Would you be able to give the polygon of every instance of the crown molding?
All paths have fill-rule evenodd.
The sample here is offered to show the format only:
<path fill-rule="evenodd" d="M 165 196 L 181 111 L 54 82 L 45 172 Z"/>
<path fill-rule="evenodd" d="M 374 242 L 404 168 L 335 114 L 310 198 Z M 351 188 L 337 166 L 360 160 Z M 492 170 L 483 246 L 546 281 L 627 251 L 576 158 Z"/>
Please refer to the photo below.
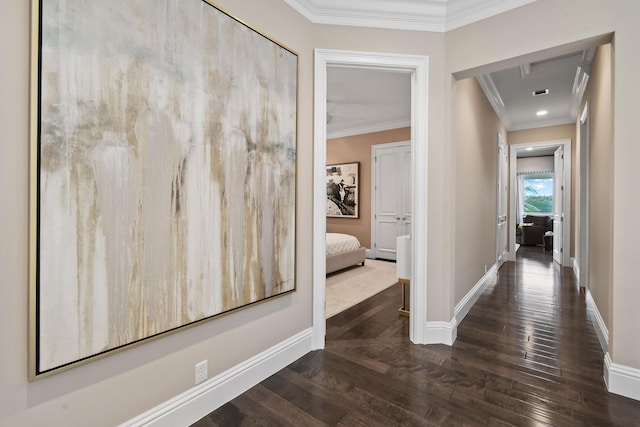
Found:
<path fill-rule="evenodd" d="M 313 23 L 320 24 L 354 26 L 422 31 L 443 32 L 445 27 L 446 0 L 426 0 L 422 1 L 410 0 L 353 0 L 349 1 L 343 0 L 283 0 L 289 5 Z"/>
<path fill-rule="evenodd" d="M 411 120 L 399 120 L 397 121 L 392 121 L 363 126 L 354 127 L 347 129 L 332 131 L 327 130 L 327 139 L 332 139 L 378 132 L 403 128 L 411 126 Z"/>
<path fill-rule="evenodd" d="M 444 32 L 467 25 L 527 4 L 537 0 L 348 0 L 284 0 L 287 4 L 313 23 L 322 24 L 356 26 L 380 28 L 435 32 Z"/>
<path fill-rule="evenodd" d="M 487 74 L 476 77 L 485 95 L 504 126 L 507 130 L 511 130 L 512 124 L 507 110 L 490 74 Z"/>
<path fill-rule="evenodd" d="M 445 18 L 445 32 L 486 19 L 533 2 L 538 0 L 447 0 L 447 10 Z"/>
<path fill-rule="evenodd" d="M 588 72 L 585 67 L 579 66 L 577 68 L 572 91 L 570 113 L 572 117 L 578 117 L 582 99 L 586 90 L 587 84 L 589 80 L 589 76 Z"/>

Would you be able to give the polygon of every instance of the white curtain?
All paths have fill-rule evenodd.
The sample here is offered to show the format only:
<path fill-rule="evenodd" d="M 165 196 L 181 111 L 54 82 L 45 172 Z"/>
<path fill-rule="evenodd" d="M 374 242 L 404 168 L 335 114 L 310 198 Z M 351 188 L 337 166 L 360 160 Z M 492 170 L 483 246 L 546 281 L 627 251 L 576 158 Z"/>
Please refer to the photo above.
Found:
<path fill-rule="evenodd" d="M 520 224 L 522 221 L 524 210 L 524 181 L 525 175 L 521 174 L 517 176 L 516 195 L 516 218 L 517 224 Z"/>

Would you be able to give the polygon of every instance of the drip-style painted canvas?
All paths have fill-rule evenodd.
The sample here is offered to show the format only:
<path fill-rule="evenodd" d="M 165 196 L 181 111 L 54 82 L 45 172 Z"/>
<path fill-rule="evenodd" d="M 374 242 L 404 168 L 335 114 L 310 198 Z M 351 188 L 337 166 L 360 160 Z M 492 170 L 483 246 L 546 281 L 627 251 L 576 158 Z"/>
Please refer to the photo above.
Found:
<path fill-rule="evenodd" d="M 295 290 L 296 158 L 297 122 L 297 55 L 204 0 L 34 0 L 33 84 L 32 157 L 32 377 L 40 376 L 212 317 Z"/>

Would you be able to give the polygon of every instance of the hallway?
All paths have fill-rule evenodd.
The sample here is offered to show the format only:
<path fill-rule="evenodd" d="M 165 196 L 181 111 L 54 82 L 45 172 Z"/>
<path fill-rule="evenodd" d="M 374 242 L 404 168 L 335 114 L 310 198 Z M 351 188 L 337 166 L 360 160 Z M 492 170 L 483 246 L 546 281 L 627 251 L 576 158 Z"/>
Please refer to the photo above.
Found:
<path fill-rule="evenodd" d="M 412 345 L 408 339 L 408 319 L 397 314 L 401 287 L 395 286 L 327 320 L 327 349 L 310 353 L 196 423 L 197 427 L 254 425 L 265 426 L 380 426 L 413 425 L 449 426 L 474 425 L 550 425 L 555 426 L 598 425 L 632 426 L 640 421 L 640 402 L 607 393 L 603 379 L 603 354 L 586 308 L 584 293 L 578 293 L 572 271 L 554 264 L 551 255 L 540 248 L 521 247 L 516 262 L 507 262 L 458 327 L 458 338 L 452 347 L 441 345 Z"/>

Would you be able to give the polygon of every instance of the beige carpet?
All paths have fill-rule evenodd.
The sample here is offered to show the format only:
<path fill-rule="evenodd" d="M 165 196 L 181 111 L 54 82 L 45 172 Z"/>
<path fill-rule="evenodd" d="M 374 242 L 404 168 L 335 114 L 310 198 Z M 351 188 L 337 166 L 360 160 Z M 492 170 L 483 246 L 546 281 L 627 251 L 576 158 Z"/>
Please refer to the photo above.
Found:
<path fill-rule="evenodd" d="M 330 275 L 326 280 L 326 317 L 328 318 L 368 298 L 397 283 L 396 268 L 396 264 L 391 262 L 367 259 L 364 266 L 360 266 L 354 267 L 343 272 Z"/>

